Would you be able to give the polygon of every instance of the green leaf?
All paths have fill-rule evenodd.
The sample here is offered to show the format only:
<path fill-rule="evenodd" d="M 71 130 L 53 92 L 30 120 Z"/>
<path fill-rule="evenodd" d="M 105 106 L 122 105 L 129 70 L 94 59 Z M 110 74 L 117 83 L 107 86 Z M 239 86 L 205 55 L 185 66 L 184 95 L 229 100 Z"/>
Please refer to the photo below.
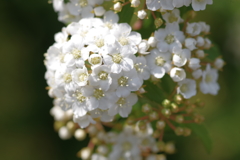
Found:
<path fill-rule="evenodd" d="M 126 23 L 130 24 L 132 17 L 134 14 L 134 9 L 136 9 L 130 6 L 131 5 L 127 5 L 123 7 L 122 11 L 118 13 L 119 17 L 119 23 Z"/>
<path fill-rule="evenodd" d="M 209 49 L 210 50 L 205 50 L 205 54 L 206 52 L 208 54 L 207 58 L 211 60 L 212 61 L 213 61 L 222 54 L 221 53 L 221 52 L 219 48 L 215 43 L 214 46 Z"/>
<path fill-rule="evenodd" d="M 143 95 L 145 96 L 151 101 L 153 101 L 157 103 L 161 104 L 162 102 L 165 98 L 165 96 L 163 90 L 157 87 L 156 85 L 149 81 L 145 81 L 144 84 L 145 85 L 147 86 L 144 89 L 148 92 Z"/>
<path fill-rule="evenodd" d="M 196 134 L 200 139 L 202 141 L 205 148 L 208 153 L 210 154 L 212 149 L 212 141 L 209 135 L 208 131 L 203 125 L 195 124 L 186 124 L 186 126 L 192 130 L 194 134 Z"/>

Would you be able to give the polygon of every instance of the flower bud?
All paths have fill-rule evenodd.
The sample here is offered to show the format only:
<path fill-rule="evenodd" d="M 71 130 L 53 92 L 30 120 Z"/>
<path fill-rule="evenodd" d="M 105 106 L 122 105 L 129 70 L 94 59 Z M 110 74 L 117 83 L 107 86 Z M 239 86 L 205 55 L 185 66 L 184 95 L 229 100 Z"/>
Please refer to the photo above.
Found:
<path fill-rule="evenodd" d="M 178 123 L 182 123 L 184 121 L 184 117 L 181 115 L 177 115 L 176 118 L 176 122 Z"/>
<path fill-rule="evenodd" d="M 148 104 L 144 104 L 142 107 L 142 112 L 147 113 L 148 113 L 152 110 L 150 105 Z"/>
<path fill-rule="evenodd" d="M 144 10 L 139 10 L 137 13 L 138 18 L 143 19 L 145 19 L 147 15 L 146 11 Z"/>
<path fill-rule="evenodd" d="M 76 127 L 74 122 L 73 121 L 69 121 L 66 125 L 66 126 L 69 130 L 72 134 L 74 131 L 75 131 Z"/>
<path fill-rule="evenodd" d="M 62 121 L 55 121 L 54 123 L 54 127 L 55 131 L 60 131 L 58 130 L 66 124 Z"/>
<path fill-rule="evenodd" d="M 146 40 L 142 40 L 142 41 L 138 46 L 138 52 L 141 54 L 149 54 L 149 52 L 145 52 L 149 49 L 149 45 L 147 41 Z"/>
<path fill-rule="evenodd" d="M 199 79 L 202 75 L 203 73 L 201 69 L 199 69 L 193 72 L 192 73 L 193 78 L 194 76 L 194 79 Z"/>
<path fill-rule="evenodd" d="M 165 148 L 165 152 L 169 154 L 171 154 L 175 153 L 175 146 L 173 142 L 168 142 L 167 144 L 166 142 Z"/>
<path fill-rule="evenodd" d="M 148 44 L 152 47 L 156 47 L 157 43 L 156 39 L 154 38 L 156 37 L 150 37 L 148 40 Z"/>
<path fill-rule="evenodd" d="M 190 136 L 192 131 L 190 131 L 192 130 L 188 128 L 184 128 L 184 131 L 183 136 Z"/>
<path fill-rule="evenodd" d="M 156 18 L 154 22 L 154 23 L 156 27 L 157 28 L 158 28 L 163 24 L 163 20 L 160 18 Z"/>
<path fill-rule="evenodd" d="M 164 129 L 166 125 L 164 121 L 160 120 L 158 122 L 157 120 L 156 127 L 156 128 L 160 130 Z"/>
<path fill-rule="evenodd" d="M 84 148 L 83 148 L 79 151 L 77 155 L 79 155 L 77 156 L 84 160 L 90 159 L 91 155 L 91 151 L 92 152 L 90 148 L 86 147 Z"/>
<path fill-rule="evenodd" d="M 140 4 L 140 0 L 131 0 L 131 7 L 138 7 Z"/>
<path fill-rule="evenodd" d="M 71 138 L 71 135 L 72 137 L 70 130 L 66 127 L 64 126 L 60 128 L 58 133 L 60 138 L 63 140 L 66 140 Z"/>
<path fill-rule="evenodd" d="M 154 111 L 149 114 L 149 119 L 153 121 L 153 120 L 157 120 L 159 117 L 157 113 L 157 112 Z"/>
<path fill-rule="evenodd" d="M 167 160 L 165 155 L 163 154 L 160 154 L 156 155 L 156 160 Z"/>
<path fill-rule="evenodd" d="M 220 68 L 221 70 L 224 65 L 224 62 L 221 58 L 217 58 L 214 63 L 214 66 L 215 68 L 220 70 Z"/>
<path fill-rule="evenodd" d="M 99 145 L 97 149 L 98 153 L 99 153 L 103 155 L 106 155 L 107 154 L 109 150 L 108 150 L 107 146 L 103 145 L 100 145 L 100 147 Z"/>
<path fill-rule="evenodd" d="M 167 117 L 169 117 L 171 114 L 171 110 L 169 108 L 165 108 L 161 110 L 162 114 L 166 116 Z"/>
<path fill-rule="evenodd" d="M 161 153 L 162 152 L 165 150 L 165 143 L 162 141 L 158 141 L 157 143 L 157 147 Z"/>
<path fill-rule="evenodd" d="M 191 58 L 189 62 L 189 67 L 193 70 L 195 70 L 199 68 L 200 66 L 201 68 L 200 61 L 198 58 Z"/>
<path fill-rule="evenodd" d="M 171 110 L 173 113 L 177 113 L 179 110 L 179 109 L 176 103 L 171 103 Z"/>
<path fill-rule="evenodd" d="M 165 108 L 170 107 L 171 101 L 167 99 L 166 99 L 164 100 L 163 100 L 162 104 Z"/>
<path fill-rule="evenodd" d="M 185 130 L 181 127 L 177 127 L 175 130 L 175 134 L 178 136 L 183 135 L 184 131 Z"/>
<path fill-rule="evenodd" d="M 196 49 L 196 45 L 197 43 L 195 39 L 191 38 L 186 38 L 185 41 L 185 46 L 191 51 L 195 49 Z"/>
<path fill-rule="evenodd" d="M 94 8 L 94 12 L 96 16 L 103 16 L 105 12 L 105 9 L 101 6 L 96 7 Z"/>
<path fill-rule="evenodd" d="M 114 4 L 113 9 L 117 12 L 121 12 L 122 8 L 122 4 L 119 2 L 118 2 Z"/>
<path fill-rule="evenodd" d="M 82 129 L 77 129 L 74 134 L 75 138 L 80 141 L 84 140 L 86 137 L 86 132 Z"/>
<path fill-rule="evenodd" d="M 203 50 L 197 50 L 196 53 L 197 57 L 200 58 L 200 59 L 205 57 L 205 54 Z"/>
<path fill-rule="evenodd" d="M 182 96 L 179 94 L 178 94 L 174 96 L 174 100 L 177 104 L 181 104 L 181 103 L 183 100 Z"/>
<path fill-rule="evenodd" d="M 175 67 L 171 69 L 170 74 L 170 75 L 173 80 L 173 81 L 178 82 L 184 80 L 186 78 L 186 74 L 184 69 Z"/>

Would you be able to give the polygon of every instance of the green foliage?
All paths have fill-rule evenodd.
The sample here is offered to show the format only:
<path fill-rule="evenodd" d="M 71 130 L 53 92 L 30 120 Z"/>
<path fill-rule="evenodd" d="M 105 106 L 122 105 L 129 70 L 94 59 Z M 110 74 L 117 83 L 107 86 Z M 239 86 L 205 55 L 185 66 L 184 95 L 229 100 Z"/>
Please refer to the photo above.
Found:
<path fill-rule="evenodd" d="M 212 46 L 209 50 L 207 50 L 204 52 L 208 54 L 207 58 L 212 61 L 213 61 L 222 54 L 221 53 L 221 52 L 219 48 L 216 44 L 213 44 L 213 48 Z"/>
<path fill-rule="evenodd" d="M 134 8 L 129 5 L 127 5 L 123 7 L 122 11 L 118 13 L 119 17 L 119 23 L 128 23 L 129 24 L 130 23 L 132 18 L 134 14 Z"/>
<path fill-rule="evenodd" d="M 187 124 L 186 126 L 191 129 L 193 133 L 199 137 L 203 144 L 205 148 L 208 153 L 211 153 L 212 147 L 212 141 L 209 134 L 207 129 L 202 125 L 196 124 Z"/>

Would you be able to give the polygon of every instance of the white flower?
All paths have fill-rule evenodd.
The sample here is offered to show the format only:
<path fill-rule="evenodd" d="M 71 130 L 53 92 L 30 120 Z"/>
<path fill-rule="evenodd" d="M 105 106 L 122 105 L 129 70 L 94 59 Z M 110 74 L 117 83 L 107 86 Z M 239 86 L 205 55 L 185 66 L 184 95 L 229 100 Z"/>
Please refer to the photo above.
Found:
<path fill-rule="evenodd" d="M 222 69 L 222 67 L 223 67 L 225 63 L 221 58 L 217 58 L 214 63 L 214 67 L 217 69 Z"/>
<path fill-rule="evenodd" d="M 140 44 L 138 46 L 138 52 L 141 54 L 149 54 L 149 52 L 145 52 L 149 49 L 149 46 L 148 41 L 144 40 L 142 40 Z"/>
<path fill-rule="evenodd" d="M 96 16 L 103 16 L 106 10 L 101 6 L 96 7 L 94 8 L 94 12 Z"/>
<path fill-rule="evenodd" d="M 79 123 L 77 124 L 82 128 L 87 128 L 85 127 L 89 126 L 90 123 L 95 124 L 96 123 L 92 118 L 90 115 L 87 114 L 81 117 L 76 115 L 73 116 L 73 120 L 75 123 Z"/>
<path fill-rule="evenodd" d="M 188 59 L 190 58 L 191 54 L 190 50 L 186 49 L 183 49 L 176 47 L 173 49 L 174 56 L 173 54 L 173 64 L 177 66 L 177 67 L 181 67 L 185 65 Z"/>
<path fill-rule="evenodd" d="M 131 7 L 138 7 L 140 4 L 141 3 L 140 0 L 131 0 Z"/>
<path fill-rule="evenodd" d="M 218 82 L 217 84 L 218 74 L 216 69 L 212 69 L 210 65 L 211 64 L 208 64 L 205 71 L 203 71 L 202 80 L 200 83 L 200 90 L 205 94 L 209 93 L 210 94 L 215 95 L 217 94 L 219 89 L 220 89 Z"/>
<path fill-rule="evenodd" d="M 172 81 L 179 82 L 185 79 L 186 77 L 186 73 L 184 69 L 175 67 L 173 68 L 172 68 L 170 72 L 170 77 L 174 80 Z"/>
<path fill-rule="evenodd" d="M 179 31 L 179 26 L 176 24 L 167 24 L 166 28 L 164 29 L 160 29 L 156 31 L 155 32 L 155 37 L 158 43 L 157 44 L 157 48 L 158 48 L 160 52 L 168 52 L 166 51 L 172 52 L 173 48 L 176 47 L 180 47 L 181 49 L 181 41 L 182 43 L 184 39 L 184 35 L 183 32 Z"/>
<path fill-rule="evenodd" d="M 203 37 L 199 36 L 198 36 L 196 40 L 197 42 L 197 46 L 200 47 L 204 46 L 205 42 Z"/>
<path fill-rule="evenodd" d="M 150 72 L 149 68 L 146 63 L 147 63 L 146 60 L 147 59 L 143 56 L 138 56 L 140 57 L 136 57 L 133 59 L 134 63 L 134 67 L 137 72 L 138 76 L 140 80 L 146 80 L 150 78 Z"/>
<path fill-rule="evenodd" d="M 189 62 L 189 67 L 193 70 L 195 70 L 201 67 L 200 62 L 201 61 L 197 58 L 191 58 Z"/>
<path fill-rule="evenodd" d="M 171 54 L 168 52 L 160 52 L 156 49 L 152 49 L 154 50 L 151 50 L 150 54 L 146 56 L 147 65 L 149 66 L 151 73 L 152 74 L 157 78 L 162 78 L 165 74 L 165 73 L 169 71 L 171 67 L 171 60 L 170 62 Z"/>
<path fill-rule="evenodd" d="M 192 98 L 191 97 L 196 95 L 196 82 L 194 80 L 190 79 L 184 79 L 183 81 L 179 82 L 178 83 L 179 87 L 177 89 L 178 94 L 184 95 L 182 96 L 186 99 Z"/>
<path fill-rule="evenodd" d="M 70 130 L 66 127 L 64 126 L 60 128 L 58 132 L 59 136 L 62 140 L 66 140 L 70 138 L 71 138 L 71 135 L 72 137 Z"/>
<path fill-rule="evenodd" d="M 191 38 L 186 38 L 185 41 L 185 46 L 191 51 L 195 49 L 196 49 L 196 45 L 197 43 L 195 39 Z"/>
<path fill-rule="evenodd" d="M 188 6 L 191 4 L 192 0 L 173 0 L 173 6 L 177 8 L 179 8 L 183 6 L 183 5 Z"/>
<path fill-rule="evenodd" d="M 205 10 L 207 4 L 211 4 L 214 2 L 211 0 L 192 0 L 192 6 L 195 11 Z"/>
<path fill-rule="evenodd" d="M 109 160 L 107 158 L 100 154 L 96 153 L 94 153 L 91 158 L 91 160 Z"/>
<path fill-rule="evenodd" d="M 211 47 L 212 43 L 208 38 L 203 39 L 205 40 L 204 48 L 207 49 L 209 49 Z"/>
<path fill-rule="evenodd" d="M 119 73 L 123 70 L 126 71 L 130 71 L 133 67 L 133 62 L 131 56 L 134 56 L 130 54 L 129 55 L 128 48 L 124 47 L 120 47 L 120 46 L 113 45 L 111 48 L 113 49 L 110 52 L 109 50 L 109 55 L 103 55 L 103 60 L 105 65 L 107 65 L 111 68 L 111 72 L 115 73 Z M 109 47 L 110 49 L 110 46 Z"/>
<path fill-rule="evenodd" d="M 162 9 L 167 10 L 173 10 L 174 8 L 173 4 L 173 0 L 159 0 L 162 2 L 160 2 Z"/>
<path fill-rule="evenodd" d="M 100 66 L 102 63 L 102 57 L 98 54 L 91 54 L 89 58 L 88 57 L 88 62 L 94 67 Z"/>
<path fill-rule="evenodd" d="M 159 0 L 146 0 L 146 4 L 148 9 L 152 11 L 154 11 L 158 10 L 161 6 L 161 1 Z"/>
<path fill-rule="evenodd" d="M 53 7 L 56 13 L 57 12 L 65 10 L 64 9 L 64 0 L 55 0 L 51 1 L 53 2 Z"/>
<path fill-rule="evenodd" d="M 202 30 L 201 28 L 202 32 L 206 33 L 205 34 L 210 32 L 210 26 L 208 25 L 204 22 L 199 22 L 200 26 L 201 24 Z"/>
<path fill-rule="evenodd" d="M 143 19 L 145 19 L 147 15 L 146 11 L 144 10 L 139 10 L 137 13 L 138 18 Z"/>
<path fill-rule="evenodd" d="M 110 68 L 104 65 L 96 67 L 93 68 L 91 76 L 89 77 L 90 85 L 94 86 L 98 87 L 97 86 L 101 88 L 106 91 L 108 90 L 112 82 L 112 79 L 110 75 L 111 71 Z"/>
<path fill-rule="evenodd" d="M 123 132 L 118 135 L 116 143 L 113 147 L 113 149 L 109 156 L 109 159 L 113 160 L 122 159 L 140 160 L 141 155 L 140 154 L 140 150 L 139 146 L 138 137 L 135 136 L 129 133 L 128 133 Z"/>
<path fill-rule="evenodd" d="M 199 79 L 202 75 L 202 70 L 201 69 L 197 69 L 199 70 L 194 70 L 196 71 L 192 72 L 192 77 L 193 75 L 194 79 Z"/>
<path fill-rule="evenodd" d="M 124 97 L 128 96 L 131 92 L 132 91 L 138 91 L 141 86 L 143 82 L 141 81 L 137 75 L 136 71 L 134 69 L 127 72 L 123 71 L 118 74 L 112 74 L 111 76 L 113 80 L 112 83 L 111 87 L 112 89 L 116 89 L 116 95 L 119 97 L 125 96 Z"/>
<path fill-rule="evenodd" d="M 72 73 L 71 72 L 73 82 L 74 82 L 79 86 L 83 86 L 87 85 L 88 79 L 89 76 L 88 71 L 86 67 L 83 67 L 81 70 L 81 68 L 73 70 Z"/>
<path fill-rule="evenodd" d="M 196 36 L 200 34 L 202 30 L 202 26 L 198 23 L 188 23 L 187 25 L 186 32 L 192 36 Z"/>
<path fill-rule="evenodd" d="M 203 50 L 197 50 L 196 53 L 197 57 L 200 58 L 204 58 L 205 56 L 205 54 Z"/>
<path fill-rule="evenodd" d="M 164 20 L 168 23 L 179 23 L 183 21 L 180 16 L 180 11 L 177 9 L 175 9 L 170 12 L 168 12 L 162 15 Z"/>
<path fill-rule="evenodd" d="M 148 40 L 148 44 L 152 47 L 156 47 L 157 43 L 157 39 L 156 41 L 155 37 L 150 37 Z"/>
<path fill-rule="evenodd" d="M 112 100 L 115 96 L 115 92 L 109 91 L 105 91 L 100 88 L 96 87 L 89 86 L 85 86 L 84 89 L 84 95 L 86 95 L 89 99 L 89 105 L 95 106 L 93 107 L 95 108 L 99 108 L 103 110 L 105 110 L 109 108 L 113 105 L 110 101 L 111 98 Z"/>
<path fill-rule="evenodd" d="M 113 34 L 116 38 L 117 41 L 123 46 L 127 47 L 130 52 L 134 54 L 137 53 L 138 49 L 137 46 L 141 41 L 142 40 L 141 35 L 137 32 L 131 32 L 132 29 L 130 25 L 126 23 L 121 23 L 111 30 L 111 34 Z"/>
<path fill-rule="evenodd" d="M 138 99 L 136 95 L 137 94 L 131 93 L 129 93 L 131 94 L 125 97 L 119 97 L 111 99 L 112 102 L 114 102 L 114 104 L 108 111 L 109 115 L 112 116 L 117 115 L 115 114 L 119 113 L 121 117 L 128 117 L 128 116 L 130 113 L 132 109 L 132 106 L 136 103 Z"/>
<path fill-rule="evenodd" d="M 117 14 L 112 11 L 108 11 L 106 12 L 105 12 L 103 20 L 104 24 L 107 28 L 112 29 L 115 24 L 116 26 L 119 19 L 118 14 Z"/>

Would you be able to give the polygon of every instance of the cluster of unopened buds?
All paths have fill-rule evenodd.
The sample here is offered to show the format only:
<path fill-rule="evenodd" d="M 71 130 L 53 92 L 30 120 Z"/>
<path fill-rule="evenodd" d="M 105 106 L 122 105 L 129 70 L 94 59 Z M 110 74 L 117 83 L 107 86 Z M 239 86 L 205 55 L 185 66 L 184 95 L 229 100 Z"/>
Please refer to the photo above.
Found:
<path fill-rule="evenodd" d="M 53 5 L 59 16 L 59 20 L 68 25 L 55 35 L 55 43 L 50 47 L 45 55 L 45 63 L 47 70 L 45 76 L 48 85 L 49 95 L 54 98 L 54 106 L 50 111 L 55 120 L 55 128 L 59 133 L 60 138 L 69 139 L 74 135 L 77 140 L 84 140 L 89 133 L 90 138 L 89 145 L 78 153 L 81 159 L 102 160 L 166 160 L 166 154 L 171 154 L 175 152 L 174 142 L 163 142 L 164 132 L 172 129 L 176 135 L 190 136 L 192 130 L 185 124 L 194 123 L 200 123 L 204 120 L 203 116 L 197 114 L 196 109 L 202 107 L 203 103 L 197 99 L 193 102 L 189 99 L 199 93 L 216 95 L 220 87 L 217 82 L 218 76 L 218 70 L 222 69 L 224 62 L 220 57 L 209 58 L 208 50 L 214 46 L 207 37 L 210 32 L 210 26 L 203 22 L 189 22 L 194 16 L 194 11 L 189 11 L 187 18 L 181 19 L 179 7 L 191 5 L 195 11 L 204 10 L 207 4 L 212 4 L 212 0 L 133 0 L 127 1 L 121 0 L 70 0 L 66 2 L 62 0 L 53 0 Z M 144 40 L 139 32 L 133 31 L 129 23 L 119 23 L 119 15 L 124 7 L 134 8 L 136 16 L 136 23 L 148 21 L 152 15 L 156 29 Z M 161 80 L 166 77 L 173 90 L 169 93 L 163 89 L 166 84 Z"/>

